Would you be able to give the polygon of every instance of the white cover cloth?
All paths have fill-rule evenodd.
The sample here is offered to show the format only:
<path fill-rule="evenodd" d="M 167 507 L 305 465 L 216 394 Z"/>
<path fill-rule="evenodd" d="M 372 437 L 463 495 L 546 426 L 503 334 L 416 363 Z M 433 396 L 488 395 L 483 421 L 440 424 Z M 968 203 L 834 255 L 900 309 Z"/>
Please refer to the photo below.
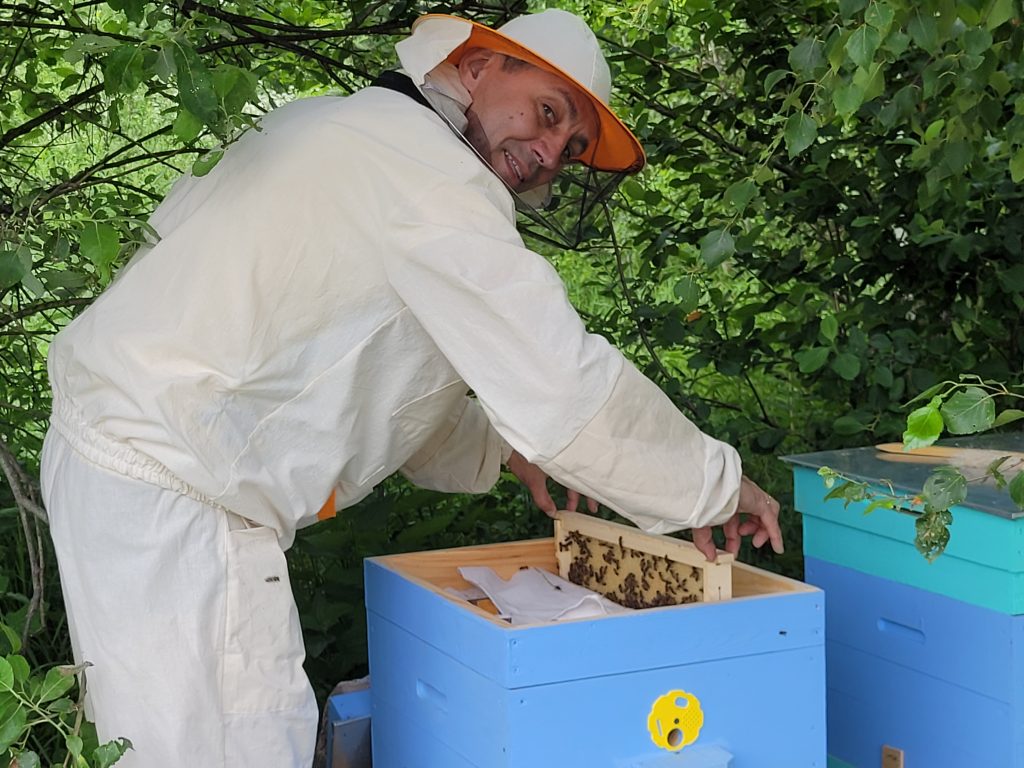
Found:
<path fill-rule="evenodd" d="M 87 715 L 95 718 L 100 741 L 126 736 L 135 747 L 118 762 L 118 768 L 235 768 L 308 768 L 312 761 L 317 715 L 315 698 L 302 668 L 304 650 L 285 560 L 274 532 L 212 509 L 186 496 L 96 467 L 77 454 L 60 435 L 51 430 L 44 443 L 42 484 L 54 543 L 61 555 L 59 565 L 75 659 L 94 663 L 87 671 Z"/>
<path fill-rule="evenodd" d="M 513 625 L 600 617 L 631 611 L 597 593 L 561 578 L 555 574 L 533 567 L 518 570 L 507 580 L 502 579 L 493 569 L 485 566 L 468 566 L 457 569 L 464 579 L 480 588 L 491 600 L 503 616 L 509 619 Z"/>

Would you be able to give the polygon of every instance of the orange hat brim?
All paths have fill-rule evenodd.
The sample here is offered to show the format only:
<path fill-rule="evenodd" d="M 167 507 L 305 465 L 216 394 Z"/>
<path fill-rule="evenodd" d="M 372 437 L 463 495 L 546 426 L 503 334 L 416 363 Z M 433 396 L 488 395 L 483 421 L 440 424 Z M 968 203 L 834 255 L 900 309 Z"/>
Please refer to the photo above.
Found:
<path fill-rule="evenodd" d="M 642 169 L 646 163 L 646 157 L 640 142 L 610 108 L 588 88 L 566 72 L 532 50 L 494 29 L 470 20 L 445 14 L 427 14 L 417 19 L 412 28 L 425 19 L 434 18 L 452 19 L 472 25 L 470 36 L 447 57 L 447 61 L 457 65 L 465 52 L 473 48 L 483 48 L 526 61 L 566 80 L 587 97 L 594 107 L 599 119 L 599 138 L 577 159 L 586 165 L 601 171 L 634 173 Z"/>

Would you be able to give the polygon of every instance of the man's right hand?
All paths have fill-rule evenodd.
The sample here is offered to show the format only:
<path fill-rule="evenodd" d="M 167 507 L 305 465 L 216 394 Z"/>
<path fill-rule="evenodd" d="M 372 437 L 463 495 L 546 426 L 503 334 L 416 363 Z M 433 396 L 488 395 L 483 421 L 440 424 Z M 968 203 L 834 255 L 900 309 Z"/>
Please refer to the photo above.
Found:
<path fill-rule="evenodd" d="M 549 516 L 554 516 L 557 507 L 547 488 L 547 482 L 548 476 L 543 470 L 529 462 L 514 449 L 506 463 L 508 468 L 530 492 L 535 504 Z M 566 510 L 571 511 L 576 511 L 582 494 L 572 489 L 566 489 L 567 493 Z M 598 508 L 597 502 L 590 498 L 586 498 L 588 509 L 592 514 L 597 512 Z"/>

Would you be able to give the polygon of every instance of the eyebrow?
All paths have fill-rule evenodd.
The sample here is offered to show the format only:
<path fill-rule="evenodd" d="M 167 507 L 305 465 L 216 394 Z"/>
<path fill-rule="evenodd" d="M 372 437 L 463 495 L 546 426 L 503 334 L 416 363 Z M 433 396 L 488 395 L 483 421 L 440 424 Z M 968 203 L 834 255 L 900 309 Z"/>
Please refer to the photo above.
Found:
<path fill-rule="evenodd" d="M 562 96 L 566 104 L 572 120 L 574 121 L 578 119 L 579 115 L 571 94 L 567 89 L 559 88 L 558 91 Z"/>

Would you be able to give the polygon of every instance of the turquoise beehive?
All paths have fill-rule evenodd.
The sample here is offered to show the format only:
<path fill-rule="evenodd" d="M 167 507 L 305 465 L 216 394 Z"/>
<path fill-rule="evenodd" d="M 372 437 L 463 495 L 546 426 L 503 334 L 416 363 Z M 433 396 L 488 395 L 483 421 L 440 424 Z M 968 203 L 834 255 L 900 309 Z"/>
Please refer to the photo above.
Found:
<path fill-rule="evenodd" d="M 911 508 L 865 512 L 869 502 L 824 501 L 829 490 L 817 470 L 825 466 L 884 491 L 890 488 L 911 495 L 919 491 L 933 468 L 946 460 L 887 454 L 870 447 L 788 457 L 794 468 L 795 506 L 803 515 L 806 580 L 826 591 L 826 657 L 828 692 L 828 745 L 834 768 L 881 766 L 884 747 L 903 757 L 905 765 L 932 768 L 1024 768 L 1024 515 L 995 484 L 972 484 L 965 502 L 952 509 L 951 541 L 945 552 L 930 564 L 914 547 L 916 512 Z M 1014 435 L 943 442 L 949 447 L 1022 451 L 1024 436 Z M 971 462 L 970 453 L 955 460 Z"/>

